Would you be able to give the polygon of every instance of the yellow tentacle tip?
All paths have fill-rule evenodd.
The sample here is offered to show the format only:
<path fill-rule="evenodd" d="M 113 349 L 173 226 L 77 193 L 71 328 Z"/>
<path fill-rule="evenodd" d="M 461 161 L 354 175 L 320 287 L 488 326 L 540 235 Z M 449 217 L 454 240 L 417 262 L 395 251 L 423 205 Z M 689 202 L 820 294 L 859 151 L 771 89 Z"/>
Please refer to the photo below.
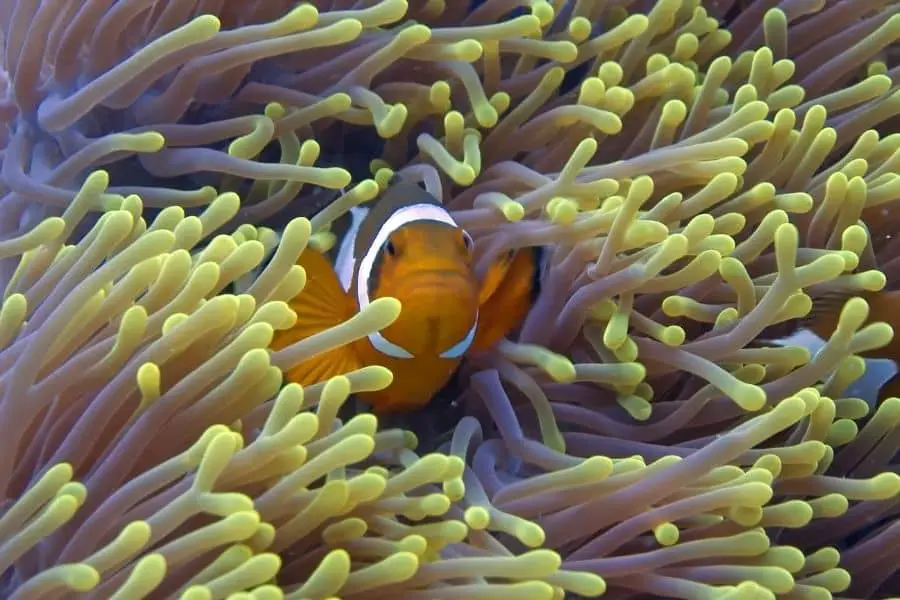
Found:
<path fill-rule="evenodd" d="M 673 523 L 663 523 L 653 528 L 654 536 L 659 544 L 663 546 L 671 546 L 678 542 L 679 536 L 679 530 Z"/>
<path fill-rule="evenodd" d="M 471 507 L 465 511 L 464 516 L 465 523 L 471 528 L 477 530 L 485 530 L 490 524 L 491 520 L 489 511 L 483 507 Z"/>

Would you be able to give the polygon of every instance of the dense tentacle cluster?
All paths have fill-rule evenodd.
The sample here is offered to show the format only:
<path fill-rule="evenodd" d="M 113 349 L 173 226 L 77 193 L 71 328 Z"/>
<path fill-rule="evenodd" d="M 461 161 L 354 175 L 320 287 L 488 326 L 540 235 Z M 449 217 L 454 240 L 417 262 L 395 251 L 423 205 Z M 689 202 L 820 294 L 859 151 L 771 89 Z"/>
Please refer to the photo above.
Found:
<path fill-rule="evenodd" d="M 6 498 L 16 498 L 0 518 L 2 570 L 13 568 L 5 585 L 14 598 L 44 597 L 67 590 L 89 592 L 92 598 L 134 598 L 178 592 L 187 598 L 221 597 L 250 588 L 262 599 L 281 592 L 270 584 L 279 572 L 282 589 L 294 598 L 358 597 L 381 586 L 425 587 L 453 576 L 440 569 L 479 571 L 453 559 L 437 570 L 427 564 L 449 543 L 463 543 L 468 531 L 465 523 L 448 516 L 451 500 L 438 486 L 459 480 L 465 468 L 460 458 L 439 454 L 415 455 L 415 439 L 398 429 L 379 431 L 374 416 L 362 414 L 342 424 L 335 417 L 352 392 L 388 386 L 391 373 L 380 367 L 367 367 L 304 389 L 294 383 L 282 388 L 280 366 L 301 360 L 323 345 L 340 346 L 389 324 L 397 315 L 396 300 L 381 299 L 341 327 L 272 354 L 266 350 L 275 330 L 290 327 L 296 317 L 285 302 L 302 289 L 306 275 L 295 263 L 309 240 L 310 222 L 301 218 L 289 223 L 285 241 L 245 295 L 223 295 L 220 289 L 260 264 L 265 246 L 252 227 L 213 237 L 201 251 L 195 246 L 238 211 L 238 197 L 228 192 L 214 200 L 200 217 L 184 217 L 182 208 L 166 208 L 148 226 L 141 217 L 141 201 L 132 195 L 124 207 L 105 212 L 80 243 L 65 245 L 80 216 L 106 192 L 107 173 L 94 172 L 61 218 L 48 218 L 35 231 L 4 243 L 2 252 L 25 251 L 0 313 L 4 349 L 0 355 L 7 378 L 0 407 L 0 431 L 9 450 L 0 459 L 0 481 Z M 604 582 L 595 575 L 560 570 L 560 557 L 548 549 L 520 556 L 499 557 L 485 568 L 501 580 L 481 585 L 484 593 L 575 587 L 596 593 Z"/>
<path fill-rule="evenodd" d="M 900 593 L 894 552 L 900 545 L 900 399 L 875 405 L 847 393 L 866 368 L 859 354 L 889 343 L 891 327 L 868 323 L 868 305 L 859 297 L 845 304 L 836 331 L 820 351 L 760 341 L 810 311 L 811 299 L 832 291 L 877 291 L 898 280 L 895 205 L 900 194 L 900 134 L 891 133 L 900 105 L 892 44 L 900 35 L 900 4 L 886 0 L 707 2 L 696 0 L 593 2 L 551 0 L 296 2 L 17 1 L 2 7 L 0 238 L 5 300 L 0 314 L 0 585 L 13 597 L 89 597 L 282 598 L 547 598 L 578 597 L 775 598 L 880 597 Z M 292 326 L 291 297 L 304 293 L 305 273 L 295 262 L 307 244 L 328 245 L 330 223 L 353 206 L 374 200 L 396 170 L 426 186 L 476 238 L 478 270 L 508 248 L 547 246 L 541 294 L 517 335 L 464 365 L 459 401 L 468 415 L 428 447 L 400 429 L 381 430 L 371 414 L 341 421 L 338 410 L 354 391 L 388 386 L 392 374 L 373 366 L 304 388 L 282 385 L 281 369 L 389 325 L 401 307 L 383 298 L 341 326 L 274 353 L 267 349 L 274 331 Z"/>

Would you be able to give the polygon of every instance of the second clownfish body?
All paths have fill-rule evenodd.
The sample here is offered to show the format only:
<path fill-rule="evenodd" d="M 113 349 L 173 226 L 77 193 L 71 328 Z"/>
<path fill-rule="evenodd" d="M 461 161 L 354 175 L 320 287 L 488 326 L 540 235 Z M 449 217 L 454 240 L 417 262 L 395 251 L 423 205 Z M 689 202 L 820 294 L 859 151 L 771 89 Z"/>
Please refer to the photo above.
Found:
<path fill-rule="evenodd" d="M 841 312 L 846 301 L 857 295 L 862 297 L 868 302 L 869 314 L 866 323 L 885 322 L 894 330 L 894 336 L 891 342 L 885 346 L 860 353 L 861 357 L 868 359 L 890 359 L 900 368 L 900 295 L 900 291 L 881 290 L 877 292 L 853 292 L 829 294 L 814 300 L 811 312 L 802 320 L 802 324 L 824 341 L 829 339 L 837 327 Z M 897 372 L 879 388 L 878 401 L 890 397 L 900 397 L 900 372 Z"/>
<path fill-rule="evenodd" d="M 308 247 L 298 261 L 306 269 L 307 283 L 303 291 L 290 303 L 298 318 L 293 328 L 278 333 L 273 344 L 276 348 L 304 339 L 346 321 L 377 298 L 394 297 L 401 302 L 400 316 L 389 326 L 354 343 L 312 357 L 284 373 L 289 381 L 307 385 L 369 365 L 381 365 L 393 371 L 393 382 L 384 390 L 359 394 L 377 413 L 402 412 L 421 408 L 445 385 L 467 353 L 488 349 L 522 322 L 531 305 L 536 287 L 536 253 L 529 248 L 506 254 L 493 264 L 482 281 L 475 276 L 472 264 L 473 241 L 433 196 L 416 184 L 395 178 L 381 198 L 370 208 L 356 207 L 351 213 L 351 222 L 333 258 Z"/>

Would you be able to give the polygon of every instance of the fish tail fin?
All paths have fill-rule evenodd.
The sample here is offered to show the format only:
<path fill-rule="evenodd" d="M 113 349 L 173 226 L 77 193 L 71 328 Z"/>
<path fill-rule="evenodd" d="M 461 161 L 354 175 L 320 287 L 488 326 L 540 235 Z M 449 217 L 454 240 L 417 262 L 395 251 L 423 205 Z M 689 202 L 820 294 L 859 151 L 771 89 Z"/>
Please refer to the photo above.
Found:
<path fill-rule="evenodd" d="M 297 263 L 305 269 L 307 279 L 305 287 L 289 304 L 297 316 L 297 321 L 291 329 L 276 331 L 271 347 L 277 350 L 315 335 L 340 324 L 352 317 L 355 311 L 354 303 L 342 286 L 329 260 L 321 253 L 311 248 L 306 248 Z M 313 356 L 284 371 L 286 380 L 303 385 L 310 385 L 361 367 L 352 345 L 345 345 Z"/>

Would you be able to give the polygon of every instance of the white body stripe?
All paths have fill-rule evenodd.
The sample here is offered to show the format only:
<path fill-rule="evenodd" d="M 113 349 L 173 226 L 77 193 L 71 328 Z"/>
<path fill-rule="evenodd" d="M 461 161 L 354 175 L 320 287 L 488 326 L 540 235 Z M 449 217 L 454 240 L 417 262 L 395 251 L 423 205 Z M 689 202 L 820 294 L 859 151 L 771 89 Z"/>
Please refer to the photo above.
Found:
<path fill-rule="evenodd" d="M 411 353 L 402 347 L 389 341 L 380 332 L 376 332 L 367 336 L 374 348 L 383 354 L 394 358 L 403 359 L 410 359 L 415 357 Z"/>
<path fill-rule="evenodd" d="M 335 264 L 335 269 L 344 290 L 349 292 L 352 281 L 353 275 L 355 268 L 355 262 L 353 252 L 357 237 L 362 223 L 369 211 L 369 208 L 359 207 L 355 207 L 350 210 L 351 216 L 351 223 L 341 242 Z"/>
<path fill-rule="evenodd" d="M 477 332 L 477 328 L 479 320 L 479 315 L 477 311 L 473 325 L 470 329 L 465 338 L 449 349 L 440 354 L 440 358 L 451 359 L 460 359 L 470 347 L 474 340 Z"/>

